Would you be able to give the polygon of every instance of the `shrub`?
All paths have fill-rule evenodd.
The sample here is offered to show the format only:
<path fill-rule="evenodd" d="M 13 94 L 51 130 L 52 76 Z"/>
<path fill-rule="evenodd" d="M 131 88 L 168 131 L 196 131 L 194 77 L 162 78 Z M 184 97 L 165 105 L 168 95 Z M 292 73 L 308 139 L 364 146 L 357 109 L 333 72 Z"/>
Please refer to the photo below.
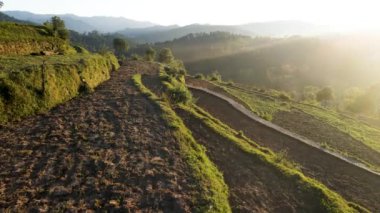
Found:
<path fill-rule="evenodd" d="M 183 85 L 179 86 L 177 86 L 170 88 L 168 92 L 169 94 L 170 99 L 175 103 L 182 103 L 186 104 L 191 102 L 192 100 L 192 95 L 188 89 Z"/>
<path fill-rule="evenodd" d="M 135 61 L 141 60 L 141 56 L 140 56 L 137 54 L 132 54 L 131 59 Z"/>
<path fill-rule="evenodd" d="M 156 51 L 151 47 L 150 47 L 146 50 L 145 55 L 145 60 L 150 61 L 154 61 L 156 56 Z"/>
<path fill-rule="evenodd" d="M 174 57 L 172 51 L 168 48 L 163 48 L 165 49 L 161 49 L 158 56 L 158 61 L 165 64 L 170 64 L 174 61 Z"/>
<path fill-rule="evenodd" d="M 197 79 L 201 79 L 201 80 L 205 79 L 204 75 L 200 73 L 196 74 L 194 77 Z"/>
<path fill-rule="evenodd" d="M 221 82 L 222 80 L 222 78 L 218 71 L 213 71 L 210 77 L 210 80 L 213 81 Z"/>
<path fill-rule="evenodd" d="M 331 87 L 326 87 L 322 89 L 317 92 L 316 97 L 319 102 L 328 101 L 330 101 L 334 99 L 334 96 L 333 91 Z"/>
<path fill-rule="evenodd" d="M 46 21 L 44 24 L 44 25 L 51 36 L 58 37 L 64 40 L 68 40 L 69 38 L 69 32 L 66 28 L 64 21 L 59 17 L 57 16 L 53 16 L 50 21 Z"/>
<path fill-rule="evenodd" d="M 113 44 L 116 55 L 119 57 L 123 55 L 128 51 L 129 47 L 129 46 L 126 40 L 121 38 L 116 38 L 113 40 Z"/>
<path fill-rule="evenodd" d="M 233 86 L 234 84 L 234 82 L 230 80 L 225 84 L 228 86 Z"/>
<path fill-rule="evenodd" d="M 290 101 L 292 99 L 290 95 L 284 92 L 280 92 L 278 95 L 278 98 L 284 101 Z"/>
<path fill-rule="evenodd" d="M 77 51 L 75 52 L 83 54 L 87 54 L 90 52 L 84 48 L 80 46 L 73 46 L 73 48 Z"/>

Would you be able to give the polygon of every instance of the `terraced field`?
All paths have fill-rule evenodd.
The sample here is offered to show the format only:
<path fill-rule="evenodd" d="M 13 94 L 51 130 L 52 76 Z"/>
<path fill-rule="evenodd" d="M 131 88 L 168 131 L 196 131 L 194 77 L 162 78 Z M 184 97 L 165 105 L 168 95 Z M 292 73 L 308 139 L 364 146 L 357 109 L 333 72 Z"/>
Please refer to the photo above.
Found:
<path fill-rule="evenodd" d="M 249 137 L 258 143 L 262 146 L 270 148 L 277 152 L 286 153 L 287 157 L 298 164 L 304 173 L 319 180 L 328 186 L 337 191 L 349 200 L 354 201 L 366 206 L 371 206 L 372 209 L 379 209 L 380 193 L 379 195 L 380 179 L 378 175 L 373 175 L 352 165 L 347 164 L 343 161 L 337 159 L 317 149 L 299 142 L 293 138 L 285 135 L 249 118 L 244 114 L 222 99 L 198 90 L 193 90 L 193 94 L 197 100 L 197 104 L 222 121 L 237 130 L 241 130 Z M 192 79 L 188 80 L 189 84 L 200 86 L 225 95 L 243 104 L 249 109 L 250 105 L 233 95 L 222 88 L 206 82 Z M 301 124 L 309 121 L 299 120 Z"/>
<path fill-rule="evenodd" d="M 47 112 L 5 125 L 0 127 L 0 211 L 70 211 L 172 212 L 367 212 L 366 208 L 376 212 L 380 209 L 378 205 L 379 178 L 363 172 L 359 174 L 352 165 L 340 161 L 329 155 L 321 155 L 318 151 L 294 145 L 290 138 L 259 126 L 227 106 L 222 100 L 193 91 L 199 107 L 194 104 L 185 85 L 183 74 L 176 73 L 170 74 L 164 72 L 163 65 L 149 62 L 130 61 L 117 72 L 113 72 L 110 79 L 101 85 L 92 93 L 75 98 Z M 288 155 L 276 153 L 278 147 L 286 147 Z"/>
<path fill-rule="evenodd" d="M 154 66 L 139 64 L 131 64 L 113 73 L 111 79 L 96 89 L 94 93 L 68 102 L 44 114 L 28 118 L 20 122 L 0 127 L 0 210 L 27 211 L 78 211 L 102 209 L 134 212 L 138 211 L 151 212 L 163 211 L 180 212 L 190 212 L 194 207 L 194 198 L 198 193 L 192 184 L 194 180 L 191 171 L 181 155 L 179 146 L 171 131 L 163 122 L 156 107 L 135 88 L 131 82 L 130 77 L 134 72 L 154 72 Z"/>

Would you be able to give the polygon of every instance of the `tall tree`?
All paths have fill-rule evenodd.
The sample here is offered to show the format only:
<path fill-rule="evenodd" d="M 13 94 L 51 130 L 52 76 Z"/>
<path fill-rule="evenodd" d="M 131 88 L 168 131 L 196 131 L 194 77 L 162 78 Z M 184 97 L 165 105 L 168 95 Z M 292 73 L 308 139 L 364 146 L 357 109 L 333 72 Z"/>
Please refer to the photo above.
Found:
<path fill-rule="evenodd" d="M 159 62 L 169 64 L 173 62 L 174 61 L 174 57 L 172 52 L 171 49 L 167 48 L 163 48 L 165 49 L 161 49 L 158 56 L 158 60 Z"/>
<path fill-rule="evenodd" d="M 1 0 L 0 3 L 0 10 L 3 6 L 4 4 Z"/>
<path fill-rule="evenodd" d="M 321 102 L 330 101 L 334 99 L 334 96 L 333 91 L 331 87 L 326 87 L 317 92 L 316 97 L 319 102 Z"/>
<path fill-rule="evenodd" d="M 146 50 L 145 55 L 145 59 L 148 61 L 154 61 L 156 56 L 156 51 L 151 47 L 150 47 Z"/>
<path fill-rule="evenodd" d="M 116 55 L 120 57 L 124 55 L 128 50 L 129 46 L 126 40 L 121 38 L 116 38 L 113 40 L 113 44 L 115 51 Z"/>
<path fill-rule="evenodd" d="M 44 24 L 44 25 L 50 32 L 53 36 L 63 38 L 61 39 L 67 40 L 69 37 L 69 32 L 66 28 L 64 21 L 60 17 L 56 16 L 53 16 L 50 21 L 46 21 Z"/>

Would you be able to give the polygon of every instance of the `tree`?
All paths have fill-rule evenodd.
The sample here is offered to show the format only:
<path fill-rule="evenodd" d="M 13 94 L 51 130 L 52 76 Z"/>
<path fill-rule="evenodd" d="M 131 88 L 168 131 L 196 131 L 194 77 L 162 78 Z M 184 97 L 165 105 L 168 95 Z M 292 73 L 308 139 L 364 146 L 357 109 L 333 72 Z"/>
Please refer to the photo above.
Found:
<path fill-rule="evenodd" d="M 351 104 L 347 106 L 347 109 L 352 112 L 357 113 L 374 114 L 376 111 L 377 110 L 376 101 L 375 97 L 371 96 L 370 92 L 357 97 L 356 98 Z"/>
<path fill-rule="evenodd" d="M 318 87 L 312 86 L 308 86 L 304 87 L 304 88 L 302 92 L 302 101 L 308 102 L 311 103 L 315 102 L 316 98 L 316 94 L 318 91 Z"/>
<path fill-rule="evenodd" d="M 151 47 L 150 47 L 146 50 L 145 55 L 145 59 L 148 61 L 154 61 L 156 56 L 156 51 Z"/>
<path fill-rule="evenodd" d="M 4 4 L 1 0 L 0 3 L 0 10 L 3 6 Z"/>
<path fill-rule="evenodd" d="M 334 99 L 334 96 L 333 91 L 331 87 L 324 87 L 324 88 L 317 92 L 316 97 L 319 102 L 326 102 L 330 101 Z"/>
<path fill-rule="evenodd" d="M 121 38 L 116 38 L 113 40 L 113 44 L 115 51 L 116 55 L 120 57 L 126 53 L 128 51 L 129 47 L 129 46 L 126 40 Z"/>
<path fill-rule="evenodd" d="M 50 21 L 46 21 L 44 24 L 44 25 L 50 32 L 50 34 L 56 37 L 66 40 L 69 38 L 69 32 L 66 28 L 64 21 L 60 17 L 56 16 L 53 16 Z"/>
<path fill-rule="evenodd" d="M 162 63 L 169 64 L 173 62 L 174 61 L 174 57 L 172 51 L 168 48 L 163 48 L 165 49 L 161 49 L 158 56 L 158 61 Z"/>

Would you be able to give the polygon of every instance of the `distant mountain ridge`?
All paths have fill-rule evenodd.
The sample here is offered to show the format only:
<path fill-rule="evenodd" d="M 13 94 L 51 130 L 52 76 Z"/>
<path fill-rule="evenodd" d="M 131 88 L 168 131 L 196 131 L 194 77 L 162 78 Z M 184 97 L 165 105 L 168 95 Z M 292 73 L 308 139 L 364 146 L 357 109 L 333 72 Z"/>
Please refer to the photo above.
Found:
<path fill-rule="evenodd" d="M 253 36 L 261 36 L 278 37 L 299 35 L 300 36 L 306 36 L 323 34 L 331 31 L 328 27 L 297 21 L 277 21 L 273 22 L 254 23 L 241 25 L 208 25 L 194 24 L 181 27 L 176 26 L 160 27 L 156 30 L 152 28 L 146 28 L 138 30 L 134 29 L 126 29 L 118 32 L 119 33 L 137 40 L 143 43 L 147 42 L 149 43 L 171 41 L 171 40 L 185 36 L 189 34 L 217 32 L 225 32 L 242 35 Z"/>
<path fill-rule="evenodd" d="M 150 43 L 170 41 L 174 39 L 182 37 L 192 33 L 226 32 L 236 34 L 251 36 L 261 36 L 278 37 L 298 35 L 302 36 L 317 35 L 332 31 L 328 27 L 297 21 L 279 21 L 255 23 L 240 25 L 218 25 L 196 24 L 181 26 L 176 25 L 166 26 L 157 25 L 153 23 L 137 21 L 121 17 L 107 17 L 103 16 L 85 17 L 69 14 L 58 15 L 65 21 L 67 27 L 72 30 L 82 33 L 96 30 L 102 33 L 118 33 L 142 43 Z M 23 11 L 5 11 L 4 13 L 17 19 L 41 24 L 53 16 L 52 14 L 41 15 Z"/>
<path fill-rule="evenodd" d="M 61 17 L 65 22 L 67 27 L 72 30 L 83 33 L 84 32 L 89 32 L 95 30 L 106 33 L 120 31 L 126 28 L 145 28 L 155 26 L 155 24 L 148 22 L 137 21 L 121 17 L 108 17 L 104 16 L 84 17 L 79 16 L 71 14 L 57 14 L 57 16 Z M 4 11 L 4 13 L 10 16 L 20 20 L 24 20 L 41 24 L 56 14 L 35 14 L 30 12 L 20 11 Z"/>
<path fill-rule="evenodd" d="M 3 12 L 0 12 L 0 21 L 12 22 L 19 23 L 30 23 L 26 21 L 23 21 L 19 20 L 7 15 L 8 14 L 4 14 Z"/>

